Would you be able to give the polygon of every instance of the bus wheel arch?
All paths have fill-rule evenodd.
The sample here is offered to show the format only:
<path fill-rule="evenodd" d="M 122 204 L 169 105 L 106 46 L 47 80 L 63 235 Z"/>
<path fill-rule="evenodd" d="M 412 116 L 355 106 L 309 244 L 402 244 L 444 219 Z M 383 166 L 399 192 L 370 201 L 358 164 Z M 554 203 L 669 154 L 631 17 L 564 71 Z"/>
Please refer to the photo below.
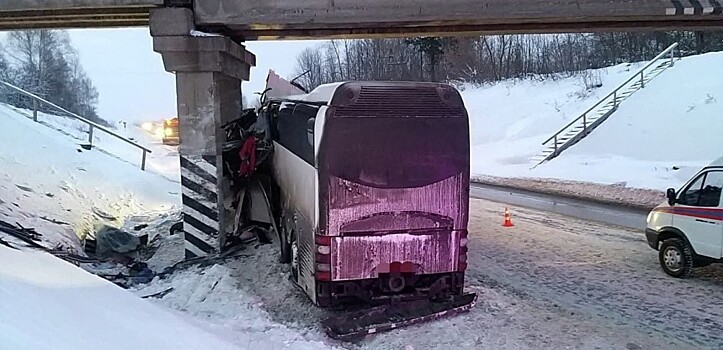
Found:
<path fill-rule="evenodd" d="M 293 235 L 293 229 L 290 224 L 290 219 L 287 212 L 284 210 L 281 215 L 280 221 L 279 243 L 280 241 L 280 262 L 286 264 L 292 263 L 292 245 L 291 238 Z"/>

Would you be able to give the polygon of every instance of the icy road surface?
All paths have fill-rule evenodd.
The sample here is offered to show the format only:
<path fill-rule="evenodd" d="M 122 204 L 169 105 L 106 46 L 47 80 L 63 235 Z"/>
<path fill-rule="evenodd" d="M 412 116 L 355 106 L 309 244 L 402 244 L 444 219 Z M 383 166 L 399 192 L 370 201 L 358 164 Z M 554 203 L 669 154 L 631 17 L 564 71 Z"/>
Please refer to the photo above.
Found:
<path fill-rule="evenodd" d="M 656 252 L 648 247 L 641 232 L 577 220 L 549 213 L 511 207 L 515 228 L 501 228 L 503 204 L 473 199 L 471 208 L 468 289 L 479 294 L 479 304 L 468 314 L 374 336 L 355 344 L 325 341 L 327 345 L 358 349 L 646 349 L 723 349 L 723 266 L 714 266 L 696 270 L 692 279 L 679 280 L 668 277 L 659 268 Z M 311 341 L 324 339 L 318 325 L 331 312 L 317 308 L 288 282 L 288 267 L 278 264 L 277 247 L 268 245 L 246 251 L 248 256 L 224 265 L 236 280 L 241 292 L 215 298 L 210 290 L 206 303 L 217 300 L 218 305 L 205 305 L 203 316 L 228 320 L 231 316 L 228 304 L 250 304 L 263 310 L 272 320 L 298 330 Z M 160 302 L 173 307 L 171 300 L 185 297 L 171 294 Z"/>

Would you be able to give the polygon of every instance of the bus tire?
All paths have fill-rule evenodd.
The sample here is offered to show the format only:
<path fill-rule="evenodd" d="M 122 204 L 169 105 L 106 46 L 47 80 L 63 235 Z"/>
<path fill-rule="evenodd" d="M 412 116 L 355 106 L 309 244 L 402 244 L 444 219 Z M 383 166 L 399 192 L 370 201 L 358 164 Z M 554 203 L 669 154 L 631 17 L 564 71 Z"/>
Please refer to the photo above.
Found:
<path fill-rule="evenodd" d="M 683 240 L 679 238 L 673 238 L 663 241 L 659 251 L 659 258 L 661 266 L 668 275 L 678 278 L 687 278 L 692 272 L 694 262 L 694 258 L 691 247 Z"/>

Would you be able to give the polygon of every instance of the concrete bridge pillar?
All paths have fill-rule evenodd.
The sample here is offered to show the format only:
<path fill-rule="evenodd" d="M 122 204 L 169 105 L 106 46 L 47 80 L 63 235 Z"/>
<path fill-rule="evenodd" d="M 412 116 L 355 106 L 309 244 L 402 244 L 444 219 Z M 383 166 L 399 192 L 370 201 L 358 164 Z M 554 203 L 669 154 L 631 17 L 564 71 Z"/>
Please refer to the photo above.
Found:
<path fill-rule="evenodd" d="M 151 11 L 150 27 L 155 52 L 162 54 L 165 70 L 176 74 L 177 104 L 179 123 L 180 153 L 186 258 L 205 256 L 220 252 L 225 243 L 226 235 L 232 224 L 231 198 L 229 198 L 229 181 L 223 175 L 222 145 L 226 137 L 221 126 L 241 115 L 241 82 L 249 79 L 250 68 L 255 65 L 255 56 L 245 50 L 243 46 L 226 37 L 206 35 L 194 31 L 193 11 L 183 8 L 162 8 Z"/>

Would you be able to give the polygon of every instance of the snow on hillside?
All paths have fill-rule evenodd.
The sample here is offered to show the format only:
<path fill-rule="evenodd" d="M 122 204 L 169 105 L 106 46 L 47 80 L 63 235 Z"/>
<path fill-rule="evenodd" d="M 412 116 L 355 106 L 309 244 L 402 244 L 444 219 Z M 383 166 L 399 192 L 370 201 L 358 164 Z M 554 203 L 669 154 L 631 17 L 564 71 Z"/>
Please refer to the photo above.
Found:
<path fill-rule="evenodd" d="M 472 174 L 505 177 L 553 178 L 604 183 L 624 183 L 629 187 L 660 189 L 678 187 L 701 167 L 721 156 L 723 141 L 719 134 L 723 127 L 723 79 L 723 53 L 710 53 L 682 59 L 620 105 L 619 110 L 590 135 L 555 159 L 532 170 L 529 158 L 543 150 L 541 143 L 603 97 L 640 68 L 644 63 L 619 65 L 591 72 L 602 77 L 603 87 L 590 91 L 586 90 L 580 78 L 510 81 L 479 88 L 468 87 L 462 92 L 471 117 Z"/>
<path fill-rule="evenodd" d="M 169 151 L 158 145 L 150 145 L 156 150 L 151 156 L 147 172 L 140 171 L 141 152 L 121 141 L 112 141 L 109 137 L 96 132 L 96 143 L 104 148 L 86 151 L 78 146 L 85 137 L 79 129 L 83 126 L 74 120 L 41 114 L 38 119 L 43 123 L 34 123 L 25 111 L 20 111 L 6 105 L 0 105 L 0 191 L 0 220 L 35 228 L 42 233 L 47 244 L 51 246 L 60 245 L 80 251 L 78 236 L 93 231 L 96 225 L 109 222 L 119 227 L 125 218 L 139 213 L 162 212 L 180 206 L 180 188 L 177 168 L 177 156 L 169 157 Z M 131 153 L 136 160 L 129 157 Z"/>

